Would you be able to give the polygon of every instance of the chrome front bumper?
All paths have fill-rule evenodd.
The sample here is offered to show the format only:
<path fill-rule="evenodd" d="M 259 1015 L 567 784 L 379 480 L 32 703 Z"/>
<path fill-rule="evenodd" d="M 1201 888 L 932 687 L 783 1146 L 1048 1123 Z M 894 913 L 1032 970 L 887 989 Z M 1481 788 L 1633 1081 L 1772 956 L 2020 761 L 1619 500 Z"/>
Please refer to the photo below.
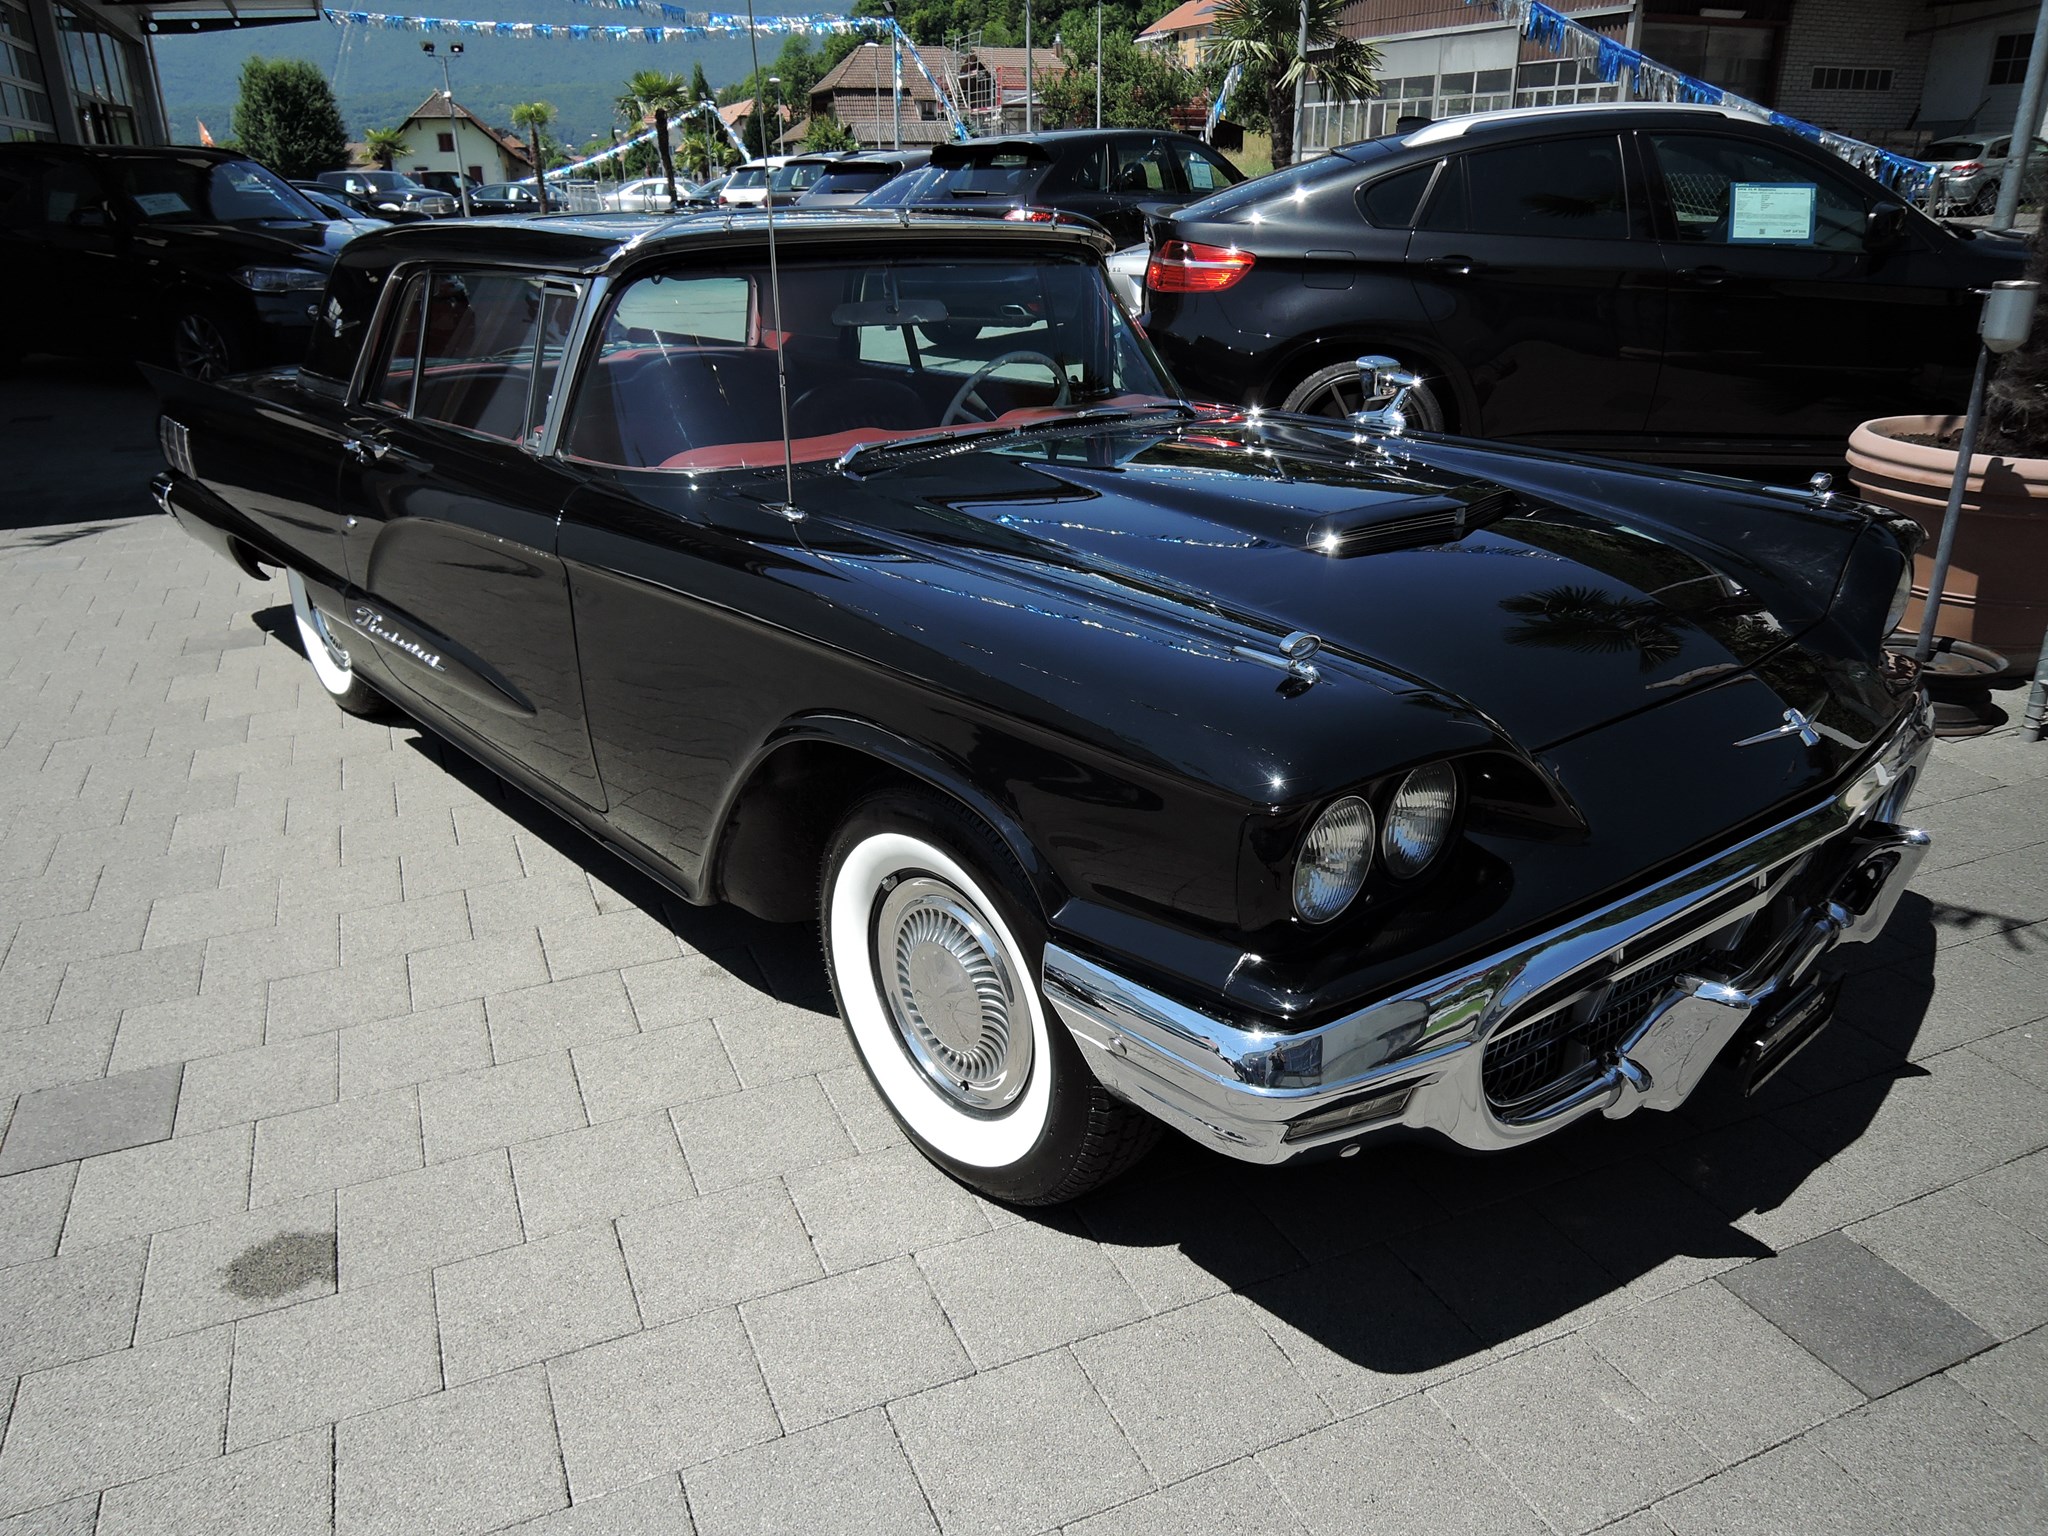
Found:
<path fill-rule="evenodd" d="M 1929 847 L 1929 835 L 1894 823 L 1932 744 L 1932 715 L 1923 701 L 1841 793 L 1667 879 L 1484 960 L 1425 982 L 1312 1031 L 1290 1034 L 1245 1028 L 1167 998 L 1053 944 L 1045 952 L 1045 991 L 1099 1079 L 1114 1092 L 1197 1140 L 1245 1160 L 1270 1163 L 1397 1128 L 1433 1132 L 1474 1150 L 1498 1150 L 1545 1135 L 1595 1111 L 1619 1118 L 1640 1108 L 1675 1109 L 1738 1035 L 1765 1029 L 1772 1011 L 1800 1003 L 1823 956 L 1838 945 L 1870 942 L 1882 930 Z M 1680 973 L 1616 1049 L 1505 1108 L 1490 1101 L 1483 1079 L 1487 1044 L 1541 1025 L 1711 935 L 1749 933 L 1735 975 Z M 1766 936 L 1747 929 L 1819 855 L 1841 858 L 1842 873 L 1798 915 Z"/>

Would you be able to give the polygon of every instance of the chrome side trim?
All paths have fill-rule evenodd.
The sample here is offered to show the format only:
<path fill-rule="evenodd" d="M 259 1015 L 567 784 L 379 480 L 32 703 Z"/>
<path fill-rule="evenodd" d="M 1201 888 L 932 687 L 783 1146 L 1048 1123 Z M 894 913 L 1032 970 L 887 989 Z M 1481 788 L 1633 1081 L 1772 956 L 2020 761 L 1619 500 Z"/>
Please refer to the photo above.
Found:
<path fill-rule="evenodd" d="M 1383 1126 L 1344 1126 L 1323 1136 L 1282 1141 L 1289 1122 L 1322 1107 L 1403 1086 L 1413 1087 L 1397 1123 L 1442 1134 L 1470 1148 L 1497 1149 L 1548 1133 L 1595 1109 L 1622 1115 L 1638 1107 L 1675 1108 L 1757 1005 L 1800 978 L 1834 944 L 1867 942 L 1881 930 L 1929 845 L 1926 833 L 1878 822 L 1877 810 L 1895 811 L 1896 787 L 1925 760 L 1932 740 L 1932 712 L 1923 700 L 1838 794 L 1670 877 L 1510 949 L 1412 987 L 1315 1030 L 1289 1034 L 1238 1025 L 1170 999 L 1053 943 L 1045 951 L 1044 990 L 1101 1082 L 1198 1140 L 1250 1161 L 1273 1162 Z M 1776 894 L 1773 876 L 1822 845 L 1849 835 L 1871 843 L 1831 898 L 1801 918 L 1735 983 L 1690 978 L 1688 991 L 1654 1013 L 1595 1082 L 1571 1084 L 1502 1120 L 1487 1103 L 1481 1081 L 1482 1045 L 1501 1025 L 1529 1023 L 1575 1001 L 1587 988 L 1652 961 L 1702 934 L 1755 916 Z M 1534 1000 L 1540 1011 L 1518 1016 Z"/>

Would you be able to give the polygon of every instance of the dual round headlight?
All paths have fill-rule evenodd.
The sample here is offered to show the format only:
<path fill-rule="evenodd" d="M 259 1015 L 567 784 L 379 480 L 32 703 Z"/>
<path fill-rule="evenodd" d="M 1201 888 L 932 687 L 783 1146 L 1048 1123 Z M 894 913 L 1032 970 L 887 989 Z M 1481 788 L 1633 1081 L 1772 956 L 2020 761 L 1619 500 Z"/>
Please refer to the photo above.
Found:
<path fill-rule="evenodd" d="M 1383 827 L 1379 826 L 1371 806 L 1360 796 L 1347 796 L 1328 806 L 1312 825 L 1297 858 L 1293 883 L 1293 903 L 1300 918 L 1311 923 L 1325 923 L 1343 912 L 1366 882 L 1376 843 L 1391 875 L 1408 879 L 1427 867 L 1447 841 L 1457 804 L 1457 775 L 1448 764 L 1425 764 L 1405 775 L 1388 804 Z"/>

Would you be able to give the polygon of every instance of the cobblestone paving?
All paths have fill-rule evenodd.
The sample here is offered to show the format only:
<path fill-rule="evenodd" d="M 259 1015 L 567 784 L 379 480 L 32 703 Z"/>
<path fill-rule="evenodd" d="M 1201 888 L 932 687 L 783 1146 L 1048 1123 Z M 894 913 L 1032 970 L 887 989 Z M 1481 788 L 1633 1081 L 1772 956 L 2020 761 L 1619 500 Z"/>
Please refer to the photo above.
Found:
<path fill-rule="evenodd" d="M 1841 1023 L 1758 1100 L 1707 1091 L 1681 1114 L 1596 1124 L 1497 1161 L 1397 1149 L 1304 1171 L 1245 1170 L 1180 1143 L 1076 1209 L 1023 1219 L 941 1179 L 897 1136 L 830 1017 L 812 934 L 676 905 L 540 810 L 409 728 L 362 724 L 332 709 L 291 644 L 280 585 L 250 582 L 140 505 L 152 413 L 140 393 L 48 371 L 0 387 L 8 488 L 0 545 L 0 1533 L 919 1532 L 1870 1532 L 2041 1532 L 2048 1515 L 2048 749 L 2004 735 L 1941 747 L 1916 812 L 1940 847 L 1848 990 Z"/>

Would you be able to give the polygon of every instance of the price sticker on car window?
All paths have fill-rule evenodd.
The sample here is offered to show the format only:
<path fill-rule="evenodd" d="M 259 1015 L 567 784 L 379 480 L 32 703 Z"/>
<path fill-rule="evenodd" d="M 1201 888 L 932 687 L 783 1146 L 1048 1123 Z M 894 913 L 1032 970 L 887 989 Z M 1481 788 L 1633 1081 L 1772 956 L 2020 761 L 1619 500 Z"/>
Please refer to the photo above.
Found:
<path fill-rule="evenodd" d="M 174 192 L 135 193 L 132 200 L 146 217 L 161 217 L 190 211 L 189 205 L 183 197 Z"/>
<path fill-rule="evenodd" d="M 1815 232 L 1817 186 L 1811 184 L 1741 183 L 1730 184 L 1729 240 L 1738 243 L 1812 243 Z"/>

